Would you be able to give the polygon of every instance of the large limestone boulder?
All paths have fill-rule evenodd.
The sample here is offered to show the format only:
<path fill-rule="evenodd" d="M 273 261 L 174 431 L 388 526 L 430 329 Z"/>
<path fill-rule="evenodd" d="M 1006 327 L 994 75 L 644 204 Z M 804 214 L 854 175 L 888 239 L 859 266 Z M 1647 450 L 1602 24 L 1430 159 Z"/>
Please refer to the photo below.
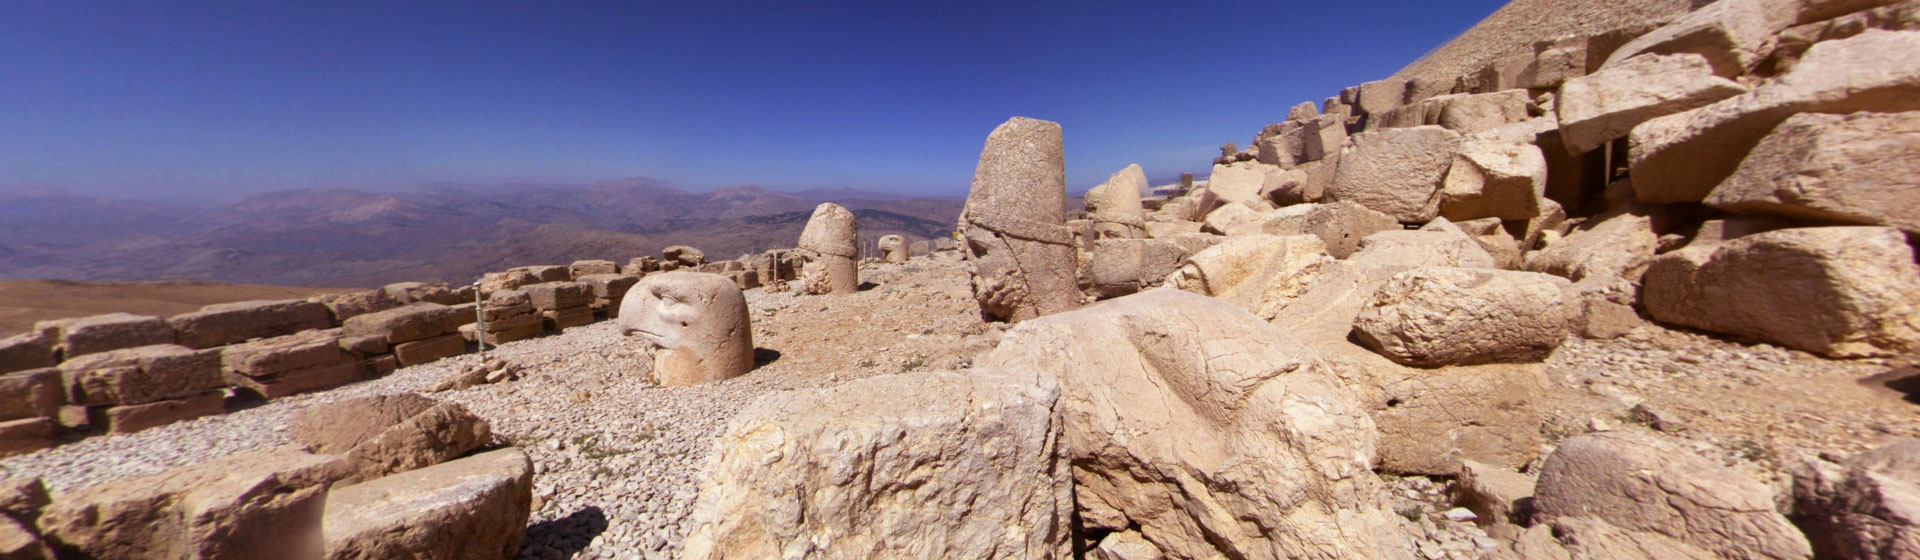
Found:
<path fill-rule="evenodd" d="M 1722 243 L 1699 243 L 1655 257 L 1642 279 L 1641 303 L 1656 321 L 1748 337 L 1802 350 L 1840 357 L 1877 356 L 1904 352 L 1920 346 L 1920 276 L 1913 251 L 1899 230 L 1879 227 L 1851 226 L 1773 230 L 1741 237 Z"/>
<path fill-rule="evenodd" d="M 1525 467 L 1539 458 L 1544 441 L 1539 428 L 1547 417 L 1544 395 L 1553 387 L 1542 364 L 1493 364 L 1426 369 L 1402 365 L 1341 338 L 1324 337 L 1305 341 L 1321 350 L 1322 359 L 1358 395 L 1379 429 L 1375 468 L 1386 472 L 1448 476 L 1459 475 L 1466 461 L 1475 461 L 1510 469 Z"/>
<path fill-rule="evenodd" d="M 1592 218 L 1552 245 L 1528 254 L 1526 261 L 1527 270 L 1555 275 L 1577 281 L 1593 276 L 1609 276 L 1637 282 L 1653 259 L 1659 243 L 1658 235 L 1654 233 L 1651 217 L 1623 211 Z"/>
<path fill-rule="evenodd" d="M 1522 560 L 1726 560 L 1721 556 L 1656 532 L 1626 530 L 1591 517 L 1554 517 L 1527 530 L 1516 545 L 1516 550 Z"/>
<path fill-rule="evenodd" d="M 926 372 L 869 378 L 821 389 L 800 390 L 762 398 L 735 417 L 716 444 L 701 475 L 701 494 L 695 505 L 683 557 L 692 559 L 804 557 L 917 558 L 1070 558 L 1069 528 L 1073 505 L 1066 457 L 1060 453 L 1060 430 L 1054 412 L 1060 389 L 1051 376 L 1028 370 L 978 369 L 967 372 Z"/>
<path fill-rule="evenodd" d="M 170 317 L 167 322 L 175 332 L 178 343 L 191 348 L 210 348 L 244 341 L 250 339 L 287 335 L 310 329 L 325 329 L 333 326 L 329 310 L 323 304 L 302 300 L 252 301 L 209 305 L 199 310 Z"/>
<path fill-rule="evenodd" d="M 1498 268 L 1498 261 L 1472 237 L 1456 229 L 1450 230 L 1390 230 L 1377 232 L 1363 238 L 1358 251 L 1349 256 L 1346 260 L 1376 265 L 1410 268 L 1428 266 L 1439 266 L 1473 268 Z"/>
<path fill-rule="evenodd" d="M 1905 439 L 1836 463 L 1814 460 L 1793 477 L 1796 520 L 1805 531 L 1819 557 L 1854 559 L 1887 558 L 1920 558 L 1920 440 Z"/>
<path fill-rule="evenodd" d="M 1580 309 L 1566 300 L 1563 293 L 1571 283 L 1563 278 L 1538 273 L 1483 269 L 1428 267 L 1400 273 L 1379 288 L 1354 322 L 1354 332 L 1363 344 L 1397 362 L 1422 367 L 1541 360 L 1577 329 Z"/>
<path fill-rule="evenodd" d="M 1077 285 L 1077 256 L 1072 236 L 1066 227 L 1064 154 L 1059 123 L 1016 117 L 996 127 L 986 140 L 960 222 L 973 291 L 985 319 L 1005 321 L 1019 321 L 1079 307 L 1082 297 Z"/>
<path fill-rule="evenodd" d="M 1773 36 L 1796 21 L 1800 0 L 1726 0 L 1708 4 L 1678 18 L 1674 21 L 1636 38 L 1615 50 L 1602 66 L 1603 70 L 1614 67 L 1633 57 L 1648 53 L 1658 54 L 1691 53 L 1704 57 L 1718 75 L 1736 78 L 1756 66 L 1770 49 Z"/>
<path fill-rule="evenodd" d="M 1083 199 L 1086 210 L 1093 221 L 1096 236 L 1100 238 L 1139 238 L 1145 236 L 1144 223 L 1145 213 L 1140 194 L 1149 190 L 1146 177 L 1138 164 L 1133 164 L 1113 174 L 1108 181 L 1089 190 Z"/>
<path fill-rule="evenodd" d="M 1233 236 L 1258 233 L 1266 219 L 1266 214 L 1240 202 L 1233 202 L 1222 206 L 1209 213 L 1202 225 L 1201 231 L 1211 234 Z"/>
<path fill-rule="evenodd" d="M 979 362 L 981 366 L 1040 370 L 1060 379 L 1064 452 L 1072 467 L 1081 525 L 1092 531 L 1133 531 L 1167 558 L 1406 558 L 1409 550 L 1370 467 L 1375 445 L 1374 424 L 1344 385 L 1276 328 L 1224 301 L 1162 288 L 1023 324 L 1009 332 L 998 348 Z"/>
<path fill-rule="evenodd" d="M 1424 223 L 1437 216 L 1441 182 L 1460 146 L 1461 136 L 1456 132 L 1435 125 L 1364 132 L 1350 137 L 1342 150 L 1341 161 L 1326 195 L 1330 200 L 1354 202 L 1390 215 L 1404 223 Z"/>
<path fill-rule="evenodd" d="M 1652 119 L 1690 110 L 1747 92 L 1748 88 L 1730 80 L 1716 76 L 1705 58 L 1697 54 L 1684 53 L 1671 55 L 1649 54 L 1633 57 L 1589 75 L 1569 80 L 1559 89 L 1556 107 L 1562 140 L 1570 153 L 1581 154 L 1626 136 L 1635 126 Z"/>
<path fill-rule="evenodd" d="M 1267 191 L 1269 171 L 1278 172 L 1278 167 L 1254 163 L 1239 163 L 1237 164 L 1215 165 L 1209 180 L 1207 190 L 1223 204 L 1240 203 L 1254 210 L 1264 212 L 1273 208 L 1263 195 Z"/>
<path fill-rule="evenodd" d="M 1328 253 L 1336 258 L 1346 258 L 1358 250 L 1362 239 L 1377 232 L 1400 229 L 1399 223 L 1391 216 L 1352 202 L 1331 202 L 1293 205 L 1268 213 L 1260 232 L 1277 236 L 1312 235 L 1322 238 Z"/>
<path fill-rule="evenodd" d="M 124 479 L 61 495 L 41 515 L 38 522 L 47 540 L 63 558 L 317 558 L 320 551 L 322 514 L 331 484 L 346 475 L 347 467 L 341 459 L 286 450 L 243 453 L 154 475 Z"/>
<path fill-rule="evenodd" d="M 1278 308 L 1304 294 L 1314 273 L 1329 262 L 1324 242 L 1312 235 L 1280 236 L 1254 234 L 1229 238 L 1190 257 L 1178 270 L 1168 277 L 1167 286 L 1221 299 L 1263 318 L 1271 317 Z"/>
<path fill-rule="evenodd" d="M 36 331 L 0 338 L 0 374 L 51 367 L 58 364 L 54 350 L 53 341 L 42 333 Z"/>
<path fill-rule="evenodd" d="M 176 345 L 165 344 L 124 349 L 91 354 L 65 361 L 59 367 L 68 388 L 72 404 L 93 405 L 111 404 L 134 405 L 192 396 L 225 386 L 221 374 L 221 358 L 219 350 L 194 350 Z"/>
<path fill-rule="evenodd" d="M 1103 239 L 1097 241 L 1088 269 L 1089 293 L 1102 298 L 1118 297 L 1159 286 L 1194 253 L 1193 247 L 1203 247 L 1219 240 L 1217 236 L 1186 234 L 1181 241 L 1192 239 L 1201 243 L 1183 243 L 1166 239 Z"/>
<path fill-rule="evenodd" d="M 1773 492 L 1737 471 L 1700 458 L 1697 454 L 1651 435 L 1634 432 L 1600 432 L 1564 440 L 1544 464 L 1536 486 L 1535 503 L 1540 514 L 1549 517 L 1591 517 L 1621 529 L 1656 533 L 1729 559 L 1811 559 L 1810 544 L 1788 520 L 1774 509 Z"/>
<path fill-rule="evenodd" d="M 516 556 L 531 512 L 533 466 L 527 454 L 518 448 L 505 448 L 338 489 L 327 496 L 324 521 L 326 558 L 330 560 L 367 560 L 401 558 L 501 559 Z"/>
<path fill-rule="evenodd" d="M 1506 220 L 1527 220 L 1540 214 L 1546 186 L 1547 162 L 1540 149 L 1531 143 L 1492 142 L 1472 140 L 1463 143 L 1442 184 L 1439 215 L 1453 221 L 1461 221 L 1490 217 Z"/>
<path fill-rule="evenodd" d="M 62 356 L 69 360 L 83 355 L 144 346 L 174 344 L 175 336 L 170 326 L 161 318 L 123 313 L 110 313 L 93 316 L 37 322 L 33 330 L 44 333 L 56 340 Z"/>
<path fill-rule="evenodd" d="M 816 207 L 798 241 L 797 247 L 808 254 L 812 261 L 807 268 L 815 275 L 824 275 L 820 279 L 810 282 L 803 278 L 803 284 L 822 286 L 826 290 L 818 293 L 845 294 L 857 293 L 859 285 L 857 263 L 859 252 L 857 224 L 853 213 L 834 203 L 822 203 Z"/>
<path fill-rule="evenodd" d="M 1893 112 L 1920 110 L 1920 57 L 1889 56 L 1885 53 L 1920 52 L 1920 31 L 1892 31 L 1870 30 L 1857 36 L 1815 44 L 1793 70 L 1748 92 L 1694 110 L 1653 119 L 1635 127 L 1630 136 L 1630 171 L 1637 200 L 1647 203 L 1698 202 L 1729 177 L 1763 137 L 1792 115 L 1807 112 L 1844 114 L 1862 111 Z"/>
<path fill-rule="evenodd" d="M 438 464 L 478 448 L 488 442 L 491 436 L 490 425 L 458 403 L 438 401 L 418 394 L 407 393 L 364 397 L 334 402 L 302 409 L 291 420 L 290 437 L 311 452 L 339 456 L 351 462 L 358 478 L 368 480 L 395 473 Z"/>
<path fill-rule="evenodd" d="M 1728 179 L 1710 192 L 1704 202 L 1715 207 L 1744 214 L 1759 214 L 1897 227 L 1910 233 L 1920 233 L 1920 112 L 1884 114 L 1863 112 L 1849 115 L 1803 114 L 1792 116 L 1762 139 Z"/>

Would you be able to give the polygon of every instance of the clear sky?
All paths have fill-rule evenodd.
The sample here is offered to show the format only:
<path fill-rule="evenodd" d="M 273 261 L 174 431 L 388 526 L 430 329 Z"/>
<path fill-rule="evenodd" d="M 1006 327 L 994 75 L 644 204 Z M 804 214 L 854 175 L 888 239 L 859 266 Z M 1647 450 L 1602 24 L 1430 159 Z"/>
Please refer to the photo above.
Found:
<path fill-rule="evenodd" d="M 1135 161 L 1154 179 L 1204 171 L 1222 141 L 1242 143 L 1297 102 L 1334 96 L 1341 87 L 1383 77 L 1463 31 L 1502 5 L 1499 0 L 1332 2 L 877 2 L 871 3 L 607 2 L 125 2 L 0 0 L 0 188 L 55 188 L 95 195 L 153 197 L 184 195 L 225 199 L 276 189 L 315 187 L 391 189 L 432 182 L 588 182 L 644 175 L 692 190 L 750 182 L 781 190 L 844 187 L 912 194 L 964 195 L 985 134 L 1015 114 L 1063 123 L 1070 190 L 1082 190 Z"/>

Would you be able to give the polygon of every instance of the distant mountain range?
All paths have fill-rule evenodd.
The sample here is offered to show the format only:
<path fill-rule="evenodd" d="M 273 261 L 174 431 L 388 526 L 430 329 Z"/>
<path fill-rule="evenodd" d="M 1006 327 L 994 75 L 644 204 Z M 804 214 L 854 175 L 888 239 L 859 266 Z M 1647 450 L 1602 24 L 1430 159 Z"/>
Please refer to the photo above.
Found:
<path fill-rule="evenodd" d="M 46 190 L 0 191 L 0 279 L 45 278 L 90 281 L 180 280 L 303 286 L 358 287 L 401 281 L 471 282 L 484 272 L 535 264 L 565 264 L 582 259 L 626 260 L 678 244 L 695 246 L 715 260 L 793 246 L 816 204 L 833 201 L 855 212 L 865 246 L 882 235 L 899 234 L 918 240 L 947 235 L 954 227 L 963 199 L 913 198 L 847 189 L 821 189 L 787 194 L 748 184 L 693 194 L 644 178 L 584 185 L 436 185 L 401 193 L 378 193 L 348 189 L 310 189 L 273 192 L 222 205 L 104 199 Z"/>

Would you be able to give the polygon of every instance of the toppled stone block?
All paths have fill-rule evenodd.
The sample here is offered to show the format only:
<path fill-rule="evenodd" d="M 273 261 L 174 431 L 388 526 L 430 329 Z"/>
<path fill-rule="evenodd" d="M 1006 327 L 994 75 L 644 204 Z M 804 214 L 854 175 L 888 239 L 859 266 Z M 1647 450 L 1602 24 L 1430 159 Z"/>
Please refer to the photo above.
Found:
<path fill-rule="evenodd" d="M 1560 443 L 1541 470 L 1534 499 L 1540 514 L 1550 517 L 1590 517 L 1622 529 L 1659 534 L 1729 559 L 1811 559 L 1810 545 L 1800 531 L 1774 509 L 1773 493 L 1765 486 L 1732 469 L 1707 461 L 1690 451 L 1650 435 L 1633 432 L 1604 432 L 1573 437 Z"/>
<path fill-rule="evenodd" d="M 242 453 L 158 474 L 98 484 L 61 496 L 39 517 L 46 539 L 65 558 L 314 558 L 319 554 L 322 516 L 330 484 L 345 475 L 343 460 L 286 450 Z"/>
<path fill-rule="evenodd" d="M 35 417 L 0 422 L 0 457 L 10 456 L 32 452 L 52 447 L 56 444 L 55 437 L 58 425 L 53 418 Z"/>
<path fill-rule="evenodd" d="M 517 271 L 526 273 L 534 277 L 537 281 L 536 283 L 566 282 L 571 280 L 571 273 L 568 267 L 553 265 L 540 265 L 511 268 L 509 272 Z"/>
<path fill-rule="evenodd" d="M 431 338 L 398 344 L 393 347 L 393 353 L 401 367 L 407 367 L 427 363 L 441 359 L 464 354 L 466 350 L 466 341 L 455 332 Z"/>
<path fill-rule="evenodd" d="M 1462 461 L 1458 482 L 1455 486 L 1455 502 L 1475 513 L 1483 525 L 1497 525 L 1504 524 L 1518 526 L 1528 524 L 1532 511 L 1531 499 L 1535 490 L 1535 481 L 1533 477 L 1505 467 L 1490 465 L 1469 459 Z"/>
<path fill-rule="evenodd" d="M 402 282 L 383 286 L 381 290 L 386 298 L 401 304 L 424 303 L 432 303 L 451 306 L 473 301 L 471 292 L 463 294 L 443 283 Z"/>
<path fill-rule="evenodd" d="M 1578 327 L 1579 308 L 1564 300 L 1563 291 L 1572 284 L 1565 279 L 1538 273 L 1499 270 L 1432 267 L 1403 272 L 1382 285 L 1354 322 L 1354 332 L 1363 344 L 1397 362 L 1420 367 L 1507 362 L 1540 361 Z"/>
<path fill-rule="evenodd" d="M 1587 76 L 1571 80 L 1561 87 L 1556 98 L 1561 137 L 1569 153 L 1578 154 L 1588 152 L 1629 134 L 1634 127 L 1649 120 L 1698 108 L 1748 91 L 1747 87 L 1715 75 L 1706 60 L 1697 54 L 1648 54 L 1634 57 Z"/>
<path fill-rule="evenodd" d="M 355 317 L 342 324 L 342 336 L 357 336 L 380 335 L 385 337 L 389 344 L 397 344 L 425 339 L 456 332 L 462 322 L 459 312 L 450 307 L 429 303 L 416 303 L 388 310 Z"/>
<path fill-rule="evenodd" d="M 589 305 L 594 297 L 593 288 L 588 284 L 576 282 L 553 282 L 527 286 L 522 289 L 528 296 L 535 309 L 542 311 L 548 311 Z"/>
<path fill-rule="evenodd" d="M 60 370 L 51 368 L 37 369 L 0 374 L 0 420 L 12 420 L 34 417 L 52 417 L 57 415 L 60 408 L 66 404 L 65 388 Z"/>
<path fill-rule="evenodd" d="M 30 332 L 0 339 L 0 374 L 55 366 L 57 362 L 53 341 L 39 332 Z"/>
<path fill-rule="evenodd" d="M 1836 463 L 1813 459 L 1793 476 L 1796 521 L 1811 541 L 1818 558 L 1903 558 L 1920 557 L 1920 441 L 1905 438 Z"/>
<path fill-rule="evenodd" d="M 492 433 L 489 424 L 457 403 L 445 402 L 411 393 L 357 398 L 304 408 L 296 412 L 290 423 L 290 437 L 311 452 L 342 457 L 352 464 L 355 475 L 362 481 L 442 463 L 478 448 L 488 442 Z"/>
<path fill-rule="evenodd" d="M 1294 205 L 1270 213 L 1262 226 L 1262 233 L 1276 236 L 1311 235 L 1319 237 L 1326 245 L 1328 254 L 1338 258 L 1346 258 L 1358 250 L 1362 239 L 1376 232 L 1401 229 L 1399 223 L 1391 216 L 1352 202 L 1327 203 Z"/>
<path fill-rule="evenodd" d="M 1610 276 L 1637 283 L 1655 256 L 1659 241 L 1649 216 L 1628 212 L 1615 212 L 1590 219 L 1564 237 L 1558 242 L 1529 254 L 1526 259 L 1526 270 L 1551 274 L 1576 281 L 1595 276 Z"/>
<path fill-rule="evenodd" d="M 1441 182 L 1460 146 L 1461 136 L 1456 132 L 1435 126 L 1416 127 L 1365 132 L 1349 137 L 1333 180 L 1326 194 L 1330 200 L 1354 202 L 1389 215 L 1404 223 L 1425 223 L 1438 215 Z"/>
<path fill-rule="evenodd" d="M 1166 286 L 1227 301 L 1262 318 L 1270 318 L 1277 310 L 1305 293 L 1311 279 L 1329 260 L 1324 243 L 1318 237 L 1310 235 L 1280 236 L 1253 234 L 1230 238 L 1192 255 L 1167 279 Z"/>
<path fill-rule="evenodd" d="M 61 353 L 68 361 L 82 355 L 143 346 L 169 344 L 174 344 L 174 331 L 159 317 L 135 315 L 126 313 L 111 313 L 95 316 L 45 321 L 36 324 L 35 331 L 55 333 Z"/>
<path fill-rule="evenodd" d="M 489 294 L 501 291 L 516 290 L 525 286 L 540 283 L 540 279 L 532 273 L 522 270 L 511 270 L 503 272 L 492 272 L 484 274 L 479 283 L 479 292 Z"/>
<path fill-rule="evenodd" d="M 62 363 L 60 369 L 67 384 L 73 404 L 90 405 L 112 404 L 130 405 L 182 398 L 223 387 L 219 350 L 195 350 L 176 345 L 153 345 L 88 355 Z"/>
<path fill-rule="evenodd" d="M 577 281 L 586 284 L 595 298 L 612 300 L 616 301 L 624 297 L 627 291 L 639 282 L 640 278 L 637 276 L 620 274 L 595 274 L 578 277 Z"/>
<path fill-rule="evenodd" d="M 1252 163 L 1232 165 L 1215 165 L 1206 190 L 1219 200 L 1221 204 L 1240 203 L 1256 211 L 1271 210 L 1271 205 L 1262 194 L 1268 185 L 1268 170 L 1279 171 L 1277 167 Z"/>
<path fill-rule="evenodd" d="M 1444 178 L 1440 195 L 1439 215 L 1455 222 L 1490 217 L 1506 220 L 1527 220 L 1540 214 L 1545 192 L 1548 172 L 1547 161 L 1539 148 L 1531 143 L 1513 143 L 1470 140 L 1464 142 Z"/>
<path fill-rule="evenodd" d="M 616 263 L 606 260 L 578 260 L 569 265 L 570 279 L 578 281 L 583 276 L 603 274 L 619 274 L 619 269 Z"/>
<path fill-rule="evenodd" d="M 1920 111 L 1887 114 L 1863 112 L 1847 115 L 1801 114 L 1790 117 L 1760 141 L 1729 178 L 1709 193 L 1704 202 L 1717 208 L 1743 214 L 1767 214 L 1795 218 L 1898 227 L 1910 233 L 1920 233 Z"/>
<path fill-rule="evenodd" d="M 338 336 L 324 331 L 310 331 L 294 335 L 261 340 L 225 347 L 222 351 L 223 372 L 228 383 L 238 388 L 249 390 L 267 399 L 275 399 L 296 393 L 331 387 L 363 379 L 365 374 L 362 357 L 347 352 Z M 384 352 L 387 347 L 384 337 L 376 335 L 363 335 L 358 345 L 376 353 Z"/>
<path fill-rule="evenodd" d="M 226 394 L 224 390 L 214 390 L 183 398 L 165 400 L 139 404 L 108 407 L 94 410 L 94 424 L 105 424 L 108 434 L 129 434 L 173 423 L 224 413 Z"/>
<path fill-rule="evenodd" d="M 369 560 L 397 558 L 509 558 L 518 552 L 531 511 L 533 465 L 524 450 L 507 448 L 415 470 L 395 474 L 333 491 L 327 498 L 323 524 L 325 528 L 325 557 L 330 560 Z"/>
<path fill-rule="evenodd" d="M 1161 284 L 1193 253 L 1181 244 L 1163 239 L 1105 239 L 1097 241 L 1089 267 L 1090 292 L 1101 298 L 1111 298 L 1138 292 Z"/>
<path fill-rule="evenodd" d="M 1753 234 L 1720 243 L 1699 243 L 1655 257 L 1642 279 L 1641 303 L 1656 321 L 1754 338 L 1766 342 L 1837 357 L 1885 356 L 1920 348 L 1920 310 L 1912 303 L 1920 300 L 1920 266 L 1901 232 L 1892 228 L 1853 226 L 1782 229 Z"/>
<path fill-rule="evenodd" d="M 1497 269 L 1499 264 L 1476 240 L 1460 231 L 1411 230 L 1385 230 L 1368 235 L 1361 240 L 1360 250 L 1347 257 L 1348 261 L 1388 267 L 1398 267 L 1402 270 L 1430 266 Z"/>
<path fill-rule="evenodd" d="M 197 311 L 173 316 L 168 321 L 180 345 L 200 349 L 217 347 L 253 339 L 286 335 L 312 329 L 331 328 L 331 315 L 327 307 L 321 304 L 302 300 L 283 300 L 279 301 L 252 301 L 209 305 Z"/>
<path fill-rule="evenodd" d="M 399 306 L 399 303 L 386 298 L 385 294 L 379 290 L 364 291 L 322 295 L 311 297 L 308 301 L 319 303 L 327 308 L 330 316 L 329 323 L 333 325 L 343 324 L 347 320 L 357 316 L 389 309 Z"/>
<path fill-rule="evenodd" d="M 1231 236 L 1258 233 L 1266 218 L 1265 214 L 1244 204 L 1236 202 L 1224 205 L 1208 214 L 1200 231 L 1217 235 Z"/>
<path fill-rule="evenodd" d="M 837 553 L 864 557 L 1041 558 L 1070 556 L 1069 529 L 1073 505 L 1065 458 L 1055 451 L 1061 436 L 1053 411 L 1060 389 L 1051 378 L 1032 371 L 977 369 L 966 372 L 921 372 L 868 378 L 824 389 L 794 391 L 760 400 L 733 419 L 702 472 L 700 496 L 689 523 L 691 528 L 683 554 L 686 558 L 766 558 L 828 539 Z"/>
<path fill-rule="evenodd" d="M 1770 48 L 1773 36 L 1794 23 L 1797 17 L 1796 0 L 1729 0 L 1707 4 L 1627 43 L 1613 52 L 1602 67 L 1603 71 L 1635 56 L 1647 53 L 1658 54 L 1691 53 L 1704 57 L 1718 75 L 1725 77 L 1741 76 L 1756 66 Z"/>

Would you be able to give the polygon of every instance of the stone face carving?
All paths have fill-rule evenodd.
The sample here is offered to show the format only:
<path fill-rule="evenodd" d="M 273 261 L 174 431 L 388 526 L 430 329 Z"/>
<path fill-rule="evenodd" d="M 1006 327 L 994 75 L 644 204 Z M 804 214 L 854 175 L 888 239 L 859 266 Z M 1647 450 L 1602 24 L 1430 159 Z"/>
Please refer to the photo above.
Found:
<path fill-rule="evenodd" d="M 1134 164 L 1113 174 L 1107 182 L 1093 188 L 1083 197 L 1086 209 L 1093 221 L 1093 226 L 1098 239 L 1128 239 L 1145 237 L 1144 222 L 1145 211 L 1142 205 L 1140 193 L 1147 189 L 1147 181 L 1140 165 Z"/>
<path fill-rule="evenodd" d="M 908 246 L 903 237 L 898 235 L 888 235 L 881 237 L 878 241 L 878 247 L 884 254 L 884 261 L 890 263 L 906 263 L 909 259 Z"/>
<path fill-rule="evenodd" d="M 857 240 L 857 226 L 854 215 L 843 207 L 830 203 L 823 203 L 817 206 L 799 240 L 798 248 L 809 253 L 812 261 L 807 267 L 802 284 L 812 294 L 850 294 L 858 291 L 857 259 L 859 255 Z"/>
<path fill-rule="evenodd" d="M 622 335 L 636 335 L 660 350 L 655 356 L 654 371 L 657 381 L 664 386 L 687 386 L 730 378 L 744 374 L 754 366 L 754 350 L 748 309 L 742 292 L 733 281 L 719 274 L 678 271 L 648 276 L 627 294 L 619 313 Z"/>
<path fill-rule="evenodd" d="M 1076 255 L 1071 233 L 1065 226 L 1065 179 L 1060 124 L 1017 116 L 997 127 L 987 138 L 959 225 L 965 241 L 965 256 L 971 266 L 972 287 L 984 318 L 989 320 L 1018 321 L 1076 308 L 1083 302 L 1076 283 Z"/>

